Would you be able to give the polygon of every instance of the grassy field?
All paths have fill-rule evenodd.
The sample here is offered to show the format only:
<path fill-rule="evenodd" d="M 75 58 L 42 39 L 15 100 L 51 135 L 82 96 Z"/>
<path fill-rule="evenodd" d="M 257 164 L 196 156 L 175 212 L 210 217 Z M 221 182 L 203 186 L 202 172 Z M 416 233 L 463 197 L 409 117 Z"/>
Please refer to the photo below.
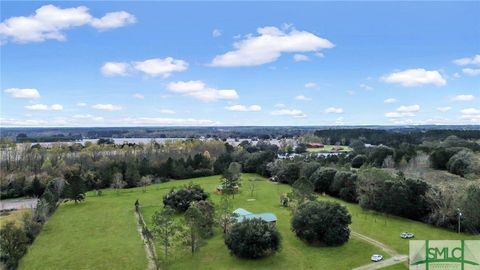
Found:
<path fill-rule="evenodd" d="M 63 204 L 45 226 L 42 232 L 21 262 L 19 269 L 145 269 L 147 264 L 142 242 L 135 228 L 136 224 L 133 213 L 133 205 L 136 199 L 140 201 L 145 219 L 149 223 L 153 213 L 162 207 L 162 197 L 172 187 L 187 184 L 191 180 L 183 180 L 149 186 L 145 194 L 140 188 L 119 191 L 105 190 L 102 198 L 89 193 L 85 202 L 75 205 L 71 203 Z M 193 256 L 186 251 L 177 251 L 167 269 L 209 269 L 316 269 L 320 267 L 326 269 L 347 269 L 369 263 L 370 254 L 376 253 L 385 254 L 376 247 L 354 238 L 350 239 L 348 243 L 340 247 L 329 248 L 323 247 L 311 247 L 298 240 L 290 230 L 290 212 L 278 205 L 279 195 L 290 190 L 290 186 L 272 183 L 258 176 L 244 174 L 243 179 L 254 177 L 262 180 L 257 182 L 258 190 L 254 201 L 247 201 L 251 197 L 245 192 L 235 196 L 234 207 L 242 207 L 253 212 L 269 211 L 275 213 L 279 219 L 277 225 L 283 238 L 281 251 L 266 259 L 252 261 L 239 259 L 230 255 L 223 242 L 222 235 L 219 231 L 201 247 Z M 480 239 L 479 237 L 458 234 L 409 220 L 363 211 L 357 205 L 340 202 L 348 207 L 353 219 L 352 230 L 369 236 L 386 244 L 402 253 L 407 253 L 408 241 L 401 239 L 398 234 L 403 231 L 410 231 L 416 234 L 416 239 Z M 212 194 L 212 200 L 217 203 L 220 197 L 213 192 L 219 180 L 218 176 L 193 179 L 194 182 L 201 184 L 206 191 Z M 338 200 L 328 197 L 320 197 L 321 200 Z M 401 265 L 391 269 L 405 269 Z"/>
<path fill-rule="evenodd" d="M 323 148 L 307 148 L 307 151 L 313 153 L 324 153 L 337 152 L 333 150 L 337 147 L 341 147 L 344 149 L 338 152 L 346 153 L 352 151 L 352 149 L 348 146 L 327 145 L 326 146 L 325 144 Z"/>

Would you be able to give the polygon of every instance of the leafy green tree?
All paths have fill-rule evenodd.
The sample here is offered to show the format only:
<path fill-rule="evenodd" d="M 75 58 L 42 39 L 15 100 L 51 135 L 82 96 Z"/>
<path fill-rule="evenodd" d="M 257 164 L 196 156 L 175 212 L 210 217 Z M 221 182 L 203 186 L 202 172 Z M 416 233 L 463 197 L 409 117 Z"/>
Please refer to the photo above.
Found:
<path fill-rule="evenodd" d="M 143 188 L 143 192 L 146 192 L 147 190 L 147 186 L 151 184 L 152 182 L 152 178 L 154 178 L 150 175 L 145 175 L 147 176 L 142 176 L 140 180 L 140 183 Z"/>
<path fill-rule="evenodd" d="M 292 220 L 292 231 L 301 239 L 311 244 L 323 244 L 329 246 L 333 246 L 340 245 L 348 241 L 350 233 L 349 224 L 351 224 L 351 217 L 346 208 L 338 203 L 321 201 L 310 201 L 301 205 L 294 214 Z"/>
<path fill-rule="evenodd" d="M 290 206 L 292 206 L 293 211 L 296 211 L 298 206 L 302 204 L 307 201 L 314 200 L 315 200 L 316 197 L 314 191 L 314 187 L 312 183 L 306 178 L 302 177 L 296 181 L 292 186 L 292 191 L 288 194 Z"/>
<path fill-rule="evenodd" d="M 476 184 L 470 184 L 467 188 L 463 199 L 460 206 L 460 210 L 463 215 L 462 226 L 463 224 L 463 230 L 475 234 L 480 234 L 480 212 L 478 208 L 480 204 L 480 186 Z"/>
<path fill-rule="evenodd" d="M 85 192 L 86 190 L 83 179 L 81 178 L 80 171 L 75 169 L 67 172 L 64 177 L 66 182 L 65 189 L 65 198 L 68 200 L 73 200 L 76 204 L 81 201 L 85 200 Z"/>
<path fill-rule="evenodd" d="M 310 177 L 310 182 L 313 183 L 315 191 L 321 193 L 328 193 L 329 191 L 330 186 L 332 183 L 337 172 L 337 170 L 333 168 L 320 168 L 322 169 L 317 169 Z"/>
<path fill-rule="evenodd" d="M 271 224 L 261 219 L 256 218 L 252 219 L 247 219 L 241 222 L 235 223 L 227 233 L 225 237 L 225 243 L 232 253 L 237 256 L 242 258 L 255 259 L 268 256 L 279 250 L 281 242 L 281 237 L 274 224 Z"/>
<path fill-rule="evenodd" d="M 191 205 L 194 202 L 205 200 L 209 197 L 207 193 L 198 185 L 194 185 L 192 182 L 188 185 L 180 188 L 174 189 L 172 188 L 169 193 L 164 196 L 163 201 L 164 205 L 172 208 L 179 212 L 185 212 Z"/>
<path fill-rule="evenodd" d="M 202 238 L 207 238 L 212 236 L 213 234 L 213 228 L 215 221 L 215 210 L 214 206 L 210 201 L 206 200 L 200 200 L 202 201 L 195 202 L 195 206 L 199 209 L 202 215 L 202 219 L 200 223 L 201 229 L 200 233 Z"/>
<path fill-rule="evenodd" d="M 123 182 L 123 176 L 122 174 L 118 172 L 119 173 L 115 173 L 113 181 L 111 186 L 115 189 L 117 194 L 119 193 L 120 189 L 124 188 L 127 184 L 124 180 Z"/>
<path fill-rule="evenodd" d="M 304 162 L 301 167 L 300 172 L 300 177 L 304 177 L 308 179 L 312 176 L 313 173 L 319 169 L 320 169 L 320 163 L 316 162 Z"/>
<path fill-rule="evenodd" d="M 356 187 L 357 175 L 352 172 L 341 171 L 336 173 L 333 182 L 330 187 L 330 192 L 333 196 L 337 196 L 340 198 L 349 202 L 358 202 L 358 197 Z"/>
<path fill-rule="evenodd" d="M 237 192 L 240 185 L 241 173 L 241 166 L 240 164 L 236 162 L 231 162 L 228 168 L 223 175 L 222 180 L 221 178 L 222 192 L 223 192 L 227 194 L 232 194 L 233 196 Z"/>
<path fill-rule="evenodd" d="M 216 218 L 218 223 L 221 227 L 223 231 L 224 235 L 227 231 L 228 227 L 236 221 L 235 217 L 232 212 L 232 205 L 231 198 L 228 196 L 221 196 L 220 198 L 220 202 L 219 204 L 216 212 L 217 216 Z"/>
<path fill-rule="evenodd" d="M 202 242 L 202 235 L 204 235 L 204 229 L 203 225 L 205 222 L 205 218 L 201 210 L 198 206 L 194 201 L 186 211 L 184 215 L 185 219 L 185 223 L 187 227 L 187 231 L 185 236 L 185 242 L 190 248 L 192 254 L 197 250 Z"/>
<path fill-rule="evenodd" d="M 16 269 L 18 262 L 22 256 L 26 253 L 27 249 L 28 239 L 22 227 L 16 226 L 14 222 L 10 221 L 3 225 L 0 229 L 0 260 L 6 265 L 8 269 Z"/>
<path fill-rule="evenodd" d="M 169 254 L 170 249 L 174 247 L 179 239 L 179 235 L 181 235 L 183 227 L 174 218 L 175 211 L 169 207 L 165 207 L 160 211 L 156 211 L 152 218 L 153 229 L 152 230 L 154 238 L 156 238 L 162 246 L 165 260 L 168 260 Z"/>
<path fill-rule="evenodd" d="M 359 168 L 366 162 L 367 158 L 365 155 L 357 155 L 352 159 L 351 164 L 352 168 Z"/>

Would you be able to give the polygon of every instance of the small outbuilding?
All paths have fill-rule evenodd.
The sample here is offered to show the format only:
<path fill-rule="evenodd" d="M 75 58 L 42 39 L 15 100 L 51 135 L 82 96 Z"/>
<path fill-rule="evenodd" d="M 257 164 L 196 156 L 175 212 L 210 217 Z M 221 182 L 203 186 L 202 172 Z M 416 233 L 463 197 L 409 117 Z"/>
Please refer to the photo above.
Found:
<path fill-rule="evenodd" d="M 237 221 L 240 222 L 246 219 L 260 218 L 261 219 L 269 223 L 276 223 L 277 219 L 276 215 L 272 213 L 268 212 L 255 214 L 248 211 L 242 208 L 239 208 L 232 212 L 237 215 Z"/>

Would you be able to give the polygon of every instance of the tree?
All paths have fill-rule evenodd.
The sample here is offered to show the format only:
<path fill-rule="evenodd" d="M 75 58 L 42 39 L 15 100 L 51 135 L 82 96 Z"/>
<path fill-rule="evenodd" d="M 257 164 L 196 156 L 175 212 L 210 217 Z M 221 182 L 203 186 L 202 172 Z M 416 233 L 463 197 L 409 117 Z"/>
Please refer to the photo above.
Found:
<path fill-rule="evenodd" d="M 187 227 L 187 231 L 185 235 L 185 242 L 190 248 L 192 254 L 197 250 L 200 245 L 202 240 L 203 230 L 204 218 L 203 214 L 201 210 L 198 206 L 194 201 L 190 206 L 185 212 L 184 219 L 185 217 L 185 222 Z"/>
<path fill-rule="evenodd" d="M 259 218 L 255 218 L 251 219 L 246 219 L 241 222 L 235 223 L 225 236 L 225 243 L 232 253 L 237 256 L 242 258 L 255 259 L 268 256 L 279 250 L 281 241 L 281 237 L 274 224 L 271 224 Z"/>
<path fill-rule="evenodd" d="M 346 201 L 351 202 L 358 202 L 356 187 L 357 175 L 351 172 L 342 171 L 335 174 L 334 180 L 330 187 L 330 191 L 331 195 L 336 196 Z"/>
<path fill-rule="evenodd" d="M 0 229 L 0 260 L 10 269 L 16 269 L 18 262 L 22 256 L 26 253 L 27 249 L 28 239 L 22 227 L 16 226 L 14 222 L 10 221 L 3 225 Z"/>
<path fill-rule="evenodd" d="M 128 184 L 124 181 L 123 180 L 123 175 L 120 173 L 115 173 L 113 182 L 112 183 L 112 187 L 116 190 L 117 194 L 119 193 L 120 189 L 121 189 L 127 185 Z"/>
<path fill-rule="evenodd" d="M 181 234 L 183 228 L 174 218 L 175 211 L 169 207 L 165 207 L 160 211 L 156 211 L 152 217 L 153 229 L 152 228 L 153 235 L 160 243 L 162 247 L 164 252 L 164 256 L 166 260 L 169 258 L 169 250 L 173 247 Z"/>
<path fill-rule="evenodd" d="M 171 189 L 169 193 L 164 196 L 163 201 L 164 205 L 172 208 L 179 212 L 185 212 L 190 206 L 193 202 L 198 201 L 206 200 L 208 198 L 208 194 L 198 185 L 191 184 L 187 185 L 178 189 Z"/>
<path fill-rule="evenodd" d="M 288 194 L 289 199 L 289 203 L 292 204 L 293 202 L 293 208 L 292 206 L 293 211 L 296 211 L 298 206 L 302 204 L 307 201 L 314 200 L 315 200 L 314 186 L 313 185 L 307 178 L 303 177 L 302 177 L 296 181 L 292 186 L 292 192 Z"/>
<path fill-rule="evenodd" d="M 257 181 L 256 178 L 250 178 L 247 185 L 248 189 L 250 193 L 250 197 L 254 198 L 254 192 L 255 192 L 257 188 L 256 181 Z"/>
<path fill-rule="evenodd" d="M 351 222 L 351 217 L 346 208 L 338 203 L 322 201 L 310 201 L 301 205 L 294 214 L 292 220 L 292 231 L 301 239 L 311 244 L 323 244 L 329 246 L 341 245 L 349 240 L 350 231 L 348 227 Z"/>
<path fill-rule="evenodd" d="M 214 206 L 210 201 L 206 200 L 200 200 L 202 201 L 195 202 L 195 207 L 198 207 L 202 215 L 202 218 L 200 224 L 200 234 L 202 238 L 207 238 L 212 236 L 213 234 L 213 228 L 215 221 L 215 210 Z"/>
<path fill-rule="evenodd" d="M 367 158 L 365 155 L 358 155 L 354 157 L 351 162 L 351 167 L 354 168 L 359 168 L 366 162 Z"/>
<path fill-rule="evenodd" d="M 333 168 L 320 168 L 322 169 L 318 169 L 311 175 L 310 179 L 310 182 L 314 184 L 314 188 L 316 192 L 324 193 L 328 193 L 329 191 L 330 186 L 332 183 L 337 172 L 337 170 Z"/>
<path fill-rule="evenodd" d="M 224 173 L 221 182 L 222 188 L 222 192 L 233 195 L 237 192 L 240 185 L 241 173 L 241 166 L 240 164 L 236 162 L 232 162 Z"/>
<path fill-rule="evenodd" d="M 480 204 L 480 189 L 479 185 L 474 184 L 470 184 L 467 188 L 463 199 L 460 206 L 460 211 L 462 211 L 464 217 L 462 222 L 463 230 L 477 235 L 480 231 L 480 212 L 478 208 Z"/>
<path fill-rule="evenodd" d="M 220 202 L 217 211 L 217 221 L 219 225 L 220 225 L 222 229 L 224 234 L 226 233 L 229 226 L 236 221 L 234 214 L 232 212 L 232 204 L 231 200 L 229 196 L 221 196 L 220 198 Z"/>
<path fill-rule="evenodd" d="M 143 188 L 143 192 L 146 192 L 147 190 L 147 186 L 151 184 L 152 180 L 152 176 L 150 175 L 145 175 L 147 176 L 143 176 L 140 180 L 140 182 Z"/>
<path fill-rule="evenodd" d="M 85 198 L 85 192 L 86 190 L 83 179 L 81 178 L 79 170 L 75 169 L 75 170 L 68 171 L 65 175 L 65 179 L 66 183 L 65 188 L 65 198 L 68 200 L 73 200 L 76 205 L 79 201 L 83 201 Z"/>
<path fill-rule="evenodd" d="M 460 176 L 463 177 L 467 174 L 471 172 L 471 164 L 474 159 L 475 161 L 475 157 L 473 154 L 470 150 L 464 150 L 457 153 L 451 157 L 447 163 L 446 167 L 449 172 Z"/>

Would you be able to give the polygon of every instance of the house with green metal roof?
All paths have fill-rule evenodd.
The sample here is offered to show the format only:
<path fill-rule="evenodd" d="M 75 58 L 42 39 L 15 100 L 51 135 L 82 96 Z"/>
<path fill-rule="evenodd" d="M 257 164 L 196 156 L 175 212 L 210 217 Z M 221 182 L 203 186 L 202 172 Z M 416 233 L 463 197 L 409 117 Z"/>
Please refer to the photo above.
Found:
<path fill-rule="evenodd" d="M 261 219 L 267 222 L 272 223 L 276 223 L 277 219 L 276 215 L 270 212 L 260 213 L 255 214 L 248 211 L 242 208 L 239 208 L 232 212 L 236 215 L 236 218 L 239 223 L 240 222 L 246 219 L 260 218 Z"/>

